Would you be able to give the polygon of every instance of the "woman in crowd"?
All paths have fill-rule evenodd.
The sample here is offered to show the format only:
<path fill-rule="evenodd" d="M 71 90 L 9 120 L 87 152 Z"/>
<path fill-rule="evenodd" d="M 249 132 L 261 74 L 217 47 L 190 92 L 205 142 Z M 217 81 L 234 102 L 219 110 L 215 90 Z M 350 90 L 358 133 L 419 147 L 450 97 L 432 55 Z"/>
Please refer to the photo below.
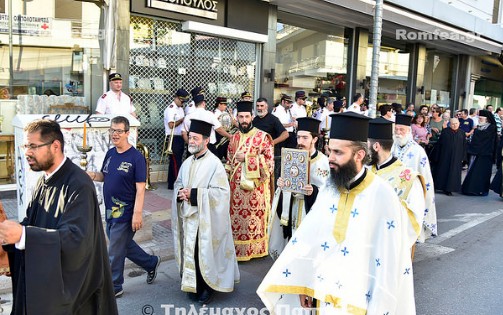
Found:
<path fill-rule="evenodd" d="M 486 110 L 479 110 L 479 124 L 475 130 L 470 143 L 469 143 L 467 151 L 470 156 L 469 167 L 468 172 L 462 184 L 462 193 L 467 195 L 486 196 L 489 190 L 492 171 L 492 166 L 495 156 L 495 150 L 497 146 L 497 136 L 496 123 L 493 114 Z"/>
<path fill-rule="evenodd" d="M 432 117 L 429 124 L 430 124 L 432 137 L 430 138 L 430 142 L 433 143 L 437 142 L 441 132 L 442 131 L 444 122 L 442 118 L 442 113 L 440 108 L 433 108 L 432 111 Z"/>
<path fill-rule="evenodd" d="M 412 130 L 412 135 L 415 141 L 419 143 L 419 144 L 424 147 L 429 144 L 429 139 L 432 135 L 428 133 L 426 126 L 425 116 L 421 114 L 419 114 L 413 118 L 411 126 Z"/>

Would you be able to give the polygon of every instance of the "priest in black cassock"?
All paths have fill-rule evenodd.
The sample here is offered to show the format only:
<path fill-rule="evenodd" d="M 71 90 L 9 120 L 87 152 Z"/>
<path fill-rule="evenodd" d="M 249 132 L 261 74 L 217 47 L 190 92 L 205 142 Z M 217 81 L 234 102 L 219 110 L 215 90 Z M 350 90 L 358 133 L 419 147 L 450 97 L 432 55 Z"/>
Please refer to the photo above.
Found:
<path fill-rule="evenodd" d="M 484 196 L 488 195 L 492 170 L 492 166 L 495 158 L 497 145 L 497 129 L 495 120 L 493 115 L 490 111 L 484 110 L 479 110 L 479 123 L 473 134 L 472 139 L 468 147 L 467 152 L 471 157 L 468 172 L 462 184 L 462 193 L 467 195 Z"/>
<path fill-rule="evenodd" d="M 118 314 L 113 288 L 110 269 L 101 217 L 95 188 L 88 175 L 64 155 L 64 138 L 58 123 L 50 120 L 35 120 L 26 127 L 24 145 L 26 159 L 32 170 L 45 172 L 38 181 L 27 209 L 26 218 L 20 223 L 9 220 L 0 223 L 0 241 L 8 252 L 13 286 L 13 306 L 11 315 L 101 315 Z"/>
<path fill-rule="evenodd" d="M 435 167 L 433 170 L 433 176 L 435 189 L 441 190 L 448 196 L 452 195 L 452 192 L 461 192 L 461 182 L 462 162 L 466 154 L 466 140 L 465 133 L 459 127 L 460 124 L 458 118 L 451 118 L 449 127 L 442 130 L 440 137 L 435 147 L 436 152 L 435 157 Z"/>

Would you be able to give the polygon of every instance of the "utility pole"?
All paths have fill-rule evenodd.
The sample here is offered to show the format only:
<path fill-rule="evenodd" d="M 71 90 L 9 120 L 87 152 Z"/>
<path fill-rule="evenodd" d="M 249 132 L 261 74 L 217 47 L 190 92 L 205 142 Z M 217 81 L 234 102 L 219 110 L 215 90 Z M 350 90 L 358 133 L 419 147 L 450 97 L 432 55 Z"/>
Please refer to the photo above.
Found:
<path fill-rule="evenodd" d="M 372 43 L 373 45 L 372 59 L 371 74 L 370 84 L 369 99 L 369 116 L 372 118 L 376 118 L 377 102 L 378 76 L 379 74 L 379 64 L 381 43 L 382 25 L 382 20 L 383 0 L 376 0 L 374 16 L 373 39 Z"/>
<path fill-rule="evenodd" d="M 10 98 L 12 98 L 14 94 L 13 87 L 13 78 L 14 74 L 13 67 L 13 32 L 12 25 L 13 15 L 12 0 L 9 0 L 8 4 L 9 6 L 9 19 L 8 23 L 9 35 L 9 90 Z"/>

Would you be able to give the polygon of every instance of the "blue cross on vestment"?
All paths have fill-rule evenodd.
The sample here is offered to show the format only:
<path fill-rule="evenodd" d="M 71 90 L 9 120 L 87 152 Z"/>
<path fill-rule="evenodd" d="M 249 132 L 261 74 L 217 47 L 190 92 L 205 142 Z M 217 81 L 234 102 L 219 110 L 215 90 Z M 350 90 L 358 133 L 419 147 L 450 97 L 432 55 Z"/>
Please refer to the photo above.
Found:
<path fill-rule="evenodd" d="M 321 244 L 321 248 L 322 247 L 325 252 L 329 247 L 327 244 L 327 242 L 323 242 L 325 243 Z"/>
<path fill-rule="evenodd" d="M 347 249 L 347 247 L 343 247 L 345 248 L 340 251 L 342 252 L 345 257 L 349 252 Z"/>
<path fill-rule="evenodd" d="M 354 218 L 359 214 L 356 208 L 351 212 L 351 213 L 353 217 Z"/>
<path fill-rule="evenodd" d="M 421 166 L 425 167 L 425 166 L 427 162 L 427 158 L 425 157 L 423 157 L 420 162 Z"/>
<path fill-rule="evenodd" d="M 389 221 L 387 222 L 388 226 L 388 229 L 395 228 L 394 221 L 392 220 L 393 221 Z"/>
<path fill-rule="evenodd" d="M 294 246 L 297 242 L 297 241 L 296 237 L 292 239 L 291 242 Z"/>
<path fill-rule="evenodd" d="M 378 268 L 381 264 L 379 257 L 378 259 L 375 259 L 376 263 L 376 265 Z"/>
<path fill-rule="evenodd" d="M 407 155 L 408 159 L 412 159 L 414 156 L 415 155 L 411 152 L 410 151 Z"/>
<path fill-rule="evenodd" d="M 282 273 L 286 275 L 284 276 L 287 277 L 292 273 L 287 270 L 289 269 L 287 269 Z"/>
<path fill-rule="evenodd" d="M 406 274 L 410 274 L 410 268 L 405 268 L 404 276 Z"/>
<path fill-rule="evenodd" d="M 332 207 L 330 209 L 332 213 L 333 214 L 336 210 L 337 212 L 337 207 L 336 209 L 335 205 L 332 205 Z"/>

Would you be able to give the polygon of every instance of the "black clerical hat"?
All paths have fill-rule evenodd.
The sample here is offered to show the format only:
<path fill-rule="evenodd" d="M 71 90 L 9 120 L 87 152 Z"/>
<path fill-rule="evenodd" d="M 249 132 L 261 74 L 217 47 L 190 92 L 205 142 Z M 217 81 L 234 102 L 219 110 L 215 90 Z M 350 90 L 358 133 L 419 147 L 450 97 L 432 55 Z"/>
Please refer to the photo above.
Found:
<path fill-rule="evenodd" d="M 250 101 L 240 101 L 236 103 L 237 112 L 248 112 L 252 113 L 253 109 L 253 103 Z"/>
<path fill-rule="evenodd" d="M 369 122 L 369 127 L 368 138 L 372 139 L 387 140 L 391 140 L 393 135 L 393 133 L 392 122 L 381 117 L 374 119 Z"/>
<path fill-rule="evenodd" d="M 191 123 L 190 125 L 189 132 L 193 132 L 208 137 L 210 136 L 213 125 L 213 124 L 207 122 L 202 120 L 195 119 L 191 119 Z"/>
<path fill-rule="evenodd" d="M 363 115 L 352 112 L 347 112 L 339 114 L 333 114 L 329 116 L 333 119 L 331 120 L 330 137 L 332 139 L 336 139 L 354 141 L 361 141 L 366 142 L 368 137 L 368 133 L 369 123 L 367 122 L 371 119 Z"/>
<path fill-rule="evenodd" d="M 297 128 L 298 131 L 306 131 L 317 134 L 319 133 L 319 127 L 320 121 L 314 118 L 308 117 L 300 117 L 302 118 L 297 118 L 298 127 Z"/>
<path fill-rule="evenodd" d="M 398 125 L 402 125 L 409 126 L 411 125 L 412 117 L 408 115 L 402 114 L 397 114 L 396 116 L 395 123 Z"/>

